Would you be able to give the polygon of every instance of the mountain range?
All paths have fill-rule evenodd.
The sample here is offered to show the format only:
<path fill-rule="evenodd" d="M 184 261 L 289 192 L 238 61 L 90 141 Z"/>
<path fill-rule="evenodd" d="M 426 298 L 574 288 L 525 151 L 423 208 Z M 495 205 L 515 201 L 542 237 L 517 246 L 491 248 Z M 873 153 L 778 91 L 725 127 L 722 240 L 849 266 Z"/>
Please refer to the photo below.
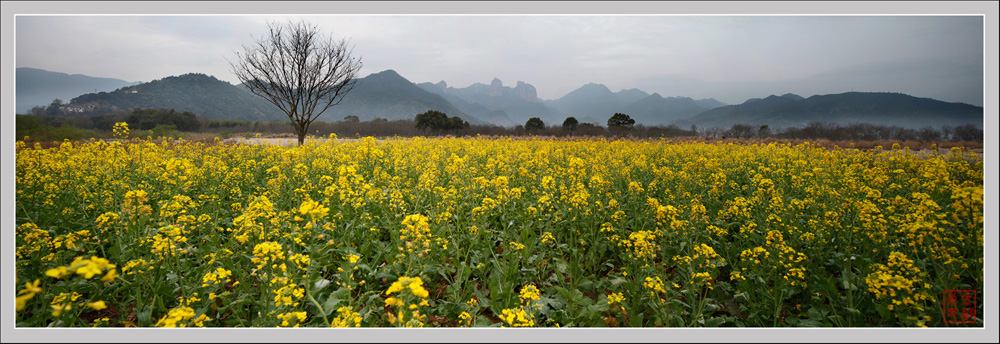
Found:
<path fill-rule="evenodd" d="M 879 92 L 848 92 L 839 94 L 817 95 L 806 98 L 793 94 L 787 94 L 780 96 L 772 95 L 762 99 L 758 98 L 750 99 L 741 104 L 720 107 L 705 111 L 689 119 L 690 123 L 701 126 L 729 127 L 735 124 L 766 125 L 774 128 L 787 127 L 799 127 L 812 122 L 825 122 L 845 125 L 855 123 L 867 123 L 883 125 L 895 125 L 907 128 L 919 128 L 927 126 L 938 127 L 945 125 L 955 125 L 973 124 L 982 129 L 984 111 L 982 107 L 961 103 L 944 102 L 928 98 L 919 98 L 899 93 Z"/>
<path fill-rule="evenodd" d="M 869 93 L 853 92 L 805 97 L 791 94 L 750 99 L 741 104 L 728 105 L 711 98 L 698 100 L 687 97 L 667 97 L 633 88 L 614 92 L 602 84 L 588 83 L 558 99 L 546 100 L 538 98 L 535 86 L 518 80 L 513 88 L 495 78 L 488 84 L 478 83 L 462 88 L 449 87 L 446 82 L 414 84 L 393 70 L 386 70 L 358 79 L 354 89 L 340 103 L 324 112 L 318 120 L 337 121 L 353 114 L 362 120 L 381 118 L 390 120 L 411 119 L 418 113 L 435 110 L 463 118 L 471 124 L 488 124 L 508 127 L 524 124 L 530 117 L 538 117 L 550 126 L 559 126 L 566 117 L 574 116 L 581 123 L 591 123 L 603 126 L 611 115 L 619 112 L 628 114 L 640 125 L 666 125 L 710 127 L 728 127 L 734 124 L 768 125 L 774 128 L 805 125 L 817 121 L 845 124 L 865 122 L 915 128 L 929 126 L 973 124 L 981 128 L 983 124 L 983 108 L 962 103 L 949 103 L 927 98 L 919 98 L 897 93 Z M 202 74 L 193 73 L 134 84 L 118 80 L 118 84 L 108 83 L 116 79 L 90 78 L 86 80 L 120 86 L 114 90 L 86 93 L 72 97 L 69 106 L 85 110 L 81 115 L 106 113 L 133 108 L 167 108 L 179 111 L 191 111 L 211 119 L 270 120 L 287 120 L 286 116 L 264 99 L 252 94 L 243 85 L 236 85 Z M 36 105 L 47 105 L 51 98 L 36 104 L 24 99 L 42 99 L 65 83 L 66 74 L 49 72 L 63 77 L 46 79 L 34 75 L 48 75 L 36 69 L 18 68 L 18 110 L 19 114 Z"/>
<path fill-rule="evenodd" d="M 443 81 L 436 84 L 426 83 L 418 84 L 418 86 L 430 92 L 441 95 L 450 102 L 469 114 L 483 119 L 492 124 L 509 127 L 524 123 L 532 117 L 538 117 L 547 123 L 561 124 L 565 116 L 541 103 L 537 96 L 536 89 L 531 85 L 518 80 L 515 87 L 504 86 L 501 80 L 494 78 L 489 86 L 479 82 L 464 88 L 456 88 L 450 87 Z"/>
<path fill-rule="evenodd" d="M 58 99 L 68 102 L 72 98 L 90 92 L 111 91 L 123 87 L 138 84 L 138 82 L 128 82 L 120 79 L 94 77 L 78 74 L 70 74 L 55 72 L 32 68 L 21 67 L 16 69 L 16 80 L 15 84 L 16 94 L 16 113 L 25 113 L 35 106 L 48 106 L 53 100 Z"/>

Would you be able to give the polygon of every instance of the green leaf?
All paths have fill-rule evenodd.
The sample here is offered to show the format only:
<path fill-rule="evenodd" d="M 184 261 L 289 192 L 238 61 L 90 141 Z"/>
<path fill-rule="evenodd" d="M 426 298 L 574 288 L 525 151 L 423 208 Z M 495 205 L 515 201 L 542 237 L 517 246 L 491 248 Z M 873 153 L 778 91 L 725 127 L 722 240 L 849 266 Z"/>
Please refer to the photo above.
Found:
<path fill-rule="evenodd" d="M 482 315 L 478 315 L 475 321 L 474 327 L 499 327 L 503 324 L 501 323 L 492 323 L 490 319 L 487 317 Z"/>
<path fill-rule="evenodd" d="M 690 309 L 691 307 L 689 304 L 681 300 L 677 299 L 673 299 L 668 301 L 669 304 L 673 304 L 677 305 L 682 306 L 685 308 Z"/>
<path fill-rule="evenodd" d="M 616 277 L 610 280 L 609 281 L 612 286 L 617 288 L 619 286 L 622 284 L 627 283 L 628 281 L 622 277 L 618 276 L 620 277 Z"/>
<path fill-rule="evenodd" d="M 721 317 L 712 317 L 704 321 L 704 326 L 707 327 L 718 327 L 725 323 L 725 318 Z"/>
<path fill-rule="evenodd" d="M 436 273 L 441 270 L 441 269 L 439 264 L 428 264 L 424 266 L 424 272 L 429 275 L 432 275 Z"/>
<path fill-rule="evenodd" d="M 603 302 L 595 302 L 592 304 L 587 306 L 586 309 L 589 316 L 599 315 L 603 312 L 607 310 L 609 305 L 606 300 Z M 591 300 L 588 297 L 587 300 Z"/>
<path fill-rule="evenodd" d="M 374 279 L 379 280 L 384 279 L 388 281 L 395 281 L 399 278 L 396 274 L 392 273 L 391 269 L 381 269 L 375 274 Z"/>
<path fill-rule="evenodd" d="M 152 305 L 146 305 L 141 311 L 137 313 L 138 326 L 143 327 L 147 327 L 152 325 L 150 320 L 151 316 L 152 309 Z"/>
<path fill-rule="evenodd" d="M 555 285 L 551 287 L 556 290 L 564 299 L 568 301 L 571 300 L 571 293 L 566 288 L 559 286 Z"/>
<path fill-rule="evenodd" d="M 327 315 L 331 314 L 339 305 L 349 297 L 350 290 L 344 288 L 340 288 L 330 294 L 322 306 Z"/>
<path fill-rule="evenodd" d="M 562 309 L 565 305 L 556 299 L 543 296 L 540 296 L 539 302 L 542 306 L 540 313 L 543 315 L 548 316 L 554 311 Z"/>
<path fill-rule="evenodd" d="M 321 279 L 315 282 L 312 287 L 311 292 L 312 293 L 316 293 L 322 290 L 329 285 L 330 285 L 331 281 L 324 278 L 321 278 Z"/>
<path fill-rule="evenodd" d="M 819 327 L 823 326 L 822 322 L 816 321 L 817 320 L 805 319 L 801 319 L 799 323 L 800 326 L 805 327 Z"/>
<path fill-rule="evenodd" d="M 861 315 L 860 311 L 854 308 L 846 307 L 848 308 L 844 308 L 853 316 L 860 317 Z"/>
<path fill-rule="evenodd" d="M 644 315 L 645 314 L 641 313 L 630 317 L 629 320 L 629 325 L 632 327 L 642 327 L 643 319 Z"/>
<path fill-rule="evenodd" d="M 477 297 L 477 298 L 484 308 L 490 308 L 492 304 L 491 300 L 490 299 L 485 297 L 480 290 L 476 288 L 477 289 L 473 289 L 474 293 Z"/>
<path fill-rule="evenodd" d="M 807 313 L 810 318 L 814 320 L 821 320 L 823 319 L 826 312 L 822 312 L 817 309 L 816 307 L 813 307 L 808 309 Z"/>

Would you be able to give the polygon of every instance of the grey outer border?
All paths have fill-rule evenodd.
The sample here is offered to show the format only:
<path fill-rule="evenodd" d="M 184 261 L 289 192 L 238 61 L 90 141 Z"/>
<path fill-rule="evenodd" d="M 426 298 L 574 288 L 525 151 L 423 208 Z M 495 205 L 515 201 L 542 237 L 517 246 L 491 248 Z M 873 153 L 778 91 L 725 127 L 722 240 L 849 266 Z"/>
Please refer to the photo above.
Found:
<path fill-rule="evenodd" d="M 984 19 L 984 97 L 985 119 L 984 176 L 996 171 L 995 153 L 998 110 L 998 2 L 959 2 L 783 2 L 710 2 L 612 1 L 578 2 L 547 1 L 537 2 L 513 1 L 453 2 L 449 1 L 323 2 L 300 1 L 296 2 L 117 2 L 42 2 L 2 1 L 2 105 L 3 170 L 2 185 L 3 223 L 2 288 L 3 298 L 0 316 L 2 342 L 159 342 L 170 341 L 251 342 L 377 342 L 396 341 L 419 342 L 505 342 L 522 341 L 571 342 L 672 342 L 676 341 L 781 342 L 875 341 L 900 342 L 997 342 L 997 249 L 987 244 L 985 258 L 986 285 L 983 294 L 985 327 L 981 329 L 657 329 L 349 329 L 193 329 L 180 330 L 160 329 L 27 329 L 14 327 L 14 299 L 8 296 L 16 294 L 13 278 L 14 227 L 13 218 L 15 199 L 14 132 L 15 16 L 29 14 L 89 15 L 94 14 L 271 14 L 275 15 L 320 14 L 430 14 L 447 15 L 476 14 L 642 14 L 769 15 L 981 15 Z M 996 213 L 985 212 L 986 242 L 996 243 Z M 985 209 L 995 209 L 996 182 L 985 177 Z"/>

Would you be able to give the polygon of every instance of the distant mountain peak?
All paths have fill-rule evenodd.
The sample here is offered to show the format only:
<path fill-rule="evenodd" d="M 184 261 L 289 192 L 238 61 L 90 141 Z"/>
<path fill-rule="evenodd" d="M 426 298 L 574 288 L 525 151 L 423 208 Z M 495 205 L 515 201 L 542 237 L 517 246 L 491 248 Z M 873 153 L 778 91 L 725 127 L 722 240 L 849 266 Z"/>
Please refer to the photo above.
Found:
<path fill-rule="evenodd" d="M 495 97 L 502 96 L 503 94 L 503 85 L 501 80 L 497 78 L 494 78 L 491 83 L 490 86 L 489 92 L 489 96 Z"/>
<path fill-rule="evenodd" d="M 607 86 L 603 84 L 595 83 L 591 82 L 581 87 L 581 89 L 590 89 L 606 91 L 610 93 L 611 93 L 611 91 Z"/>
<path fill-rule="evenodd" d="M 537 92 L 534 86 L 531 85 L 522 81 L 518 81 L 516 86 L 513 90 L 514 94 L 520 98 L 526 100 L 530 102 L 537 102 Z"/>
<path fill-rule="evenodd" d="M 383 71 L 369 75 L 370 76 L 374 76 L 384 78 L 396 78 L 405 79 L 393 69 L 388 69 Z"/>

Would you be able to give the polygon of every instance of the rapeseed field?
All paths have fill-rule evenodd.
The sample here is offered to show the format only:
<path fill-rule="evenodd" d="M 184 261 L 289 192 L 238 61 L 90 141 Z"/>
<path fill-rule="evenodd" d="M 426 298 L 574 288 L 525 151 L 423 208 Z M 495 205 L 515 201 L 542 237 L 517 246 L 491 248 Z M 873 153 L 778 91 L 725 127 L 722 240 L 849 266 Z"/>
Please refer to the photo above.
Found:
<path fill-rule="evenodd" d="M 983 164 L 980 156 L 957 147 L 947 154 L 920 156 L 894 146 L 869 150 L 820 148 L 809 144 L 723 144 L 659 140 L 463 138 L 366 139 L 350 142 L 311 143 L 297 147 L 127 139 L 127 126 L 115 128 L 119 141 L 67 142 L 52 149 L 16 142 L 16 322 L 19 327 L 686 327 L 747 326 L 927 327 L 956 326 L 943 307 L 945 290 L 983 290 Z M 981 319 L 961 326 L 984 326 Z"/>

